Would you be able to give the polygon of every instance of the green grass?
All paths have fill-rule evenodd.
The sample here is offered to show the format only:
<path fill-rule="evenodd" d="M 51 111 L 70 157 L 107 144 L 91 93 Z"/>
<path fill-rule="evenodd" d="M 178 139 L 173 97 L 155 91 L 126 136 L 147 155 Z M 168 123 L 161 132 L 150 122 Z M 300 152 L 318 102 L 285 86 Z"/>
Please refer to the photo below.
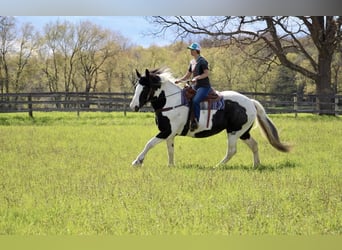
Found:
<path fill-rule="evenodd" d="M 81 113 L 80 118 L 74 113 L 35 113 L 35 119 L 29 119 L 27 114 L 0 114 L 0 235 L 157 235 L 161 234 L 202 235 L 269 235 L 340 235 L 342 231 L 341 174 L 342 126 L 341 117 L 324 117 L 309 115 L 299 115 L 298 119 L 290 115 L 271 115 L 272 119 L 278 128 L 281 139 L 294 145 L 291 154 L 281 153 L 273 149 L 261 135 L 258 128 L 251 132 L 258 142 L 262 164 L 258 170 L 252 170 L 252 154 L 242 142 L 238 143 L 238 152 L 228 164 L 218 168 L 213 167 L 225 156 L 227 136 L 223 133 L 207 139 L 176 138 L 175 145 L 176 166 L 172 168 L 167 167 L 166 144 L 160 144 L 150 151 L 145 160 L 144 167 L 132 168 L 131 163 L 150 138 L 157 133 L 152 113 L 128 113 L 126 117 L 121 113 Z"/>

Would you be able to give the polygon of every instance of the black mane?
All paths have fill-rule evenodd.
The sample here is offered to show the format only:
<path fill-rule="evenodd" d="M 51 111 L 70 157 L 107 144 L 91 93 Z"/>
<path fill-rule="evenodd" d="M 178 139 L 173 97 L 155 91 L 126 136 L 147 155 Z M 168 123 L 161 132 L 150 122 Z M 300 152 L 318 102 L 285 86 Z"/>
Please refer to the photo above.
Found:
<path fill-rule="evenodd" d="M 140 76 L 139 83 L 144 86 L 152 87 L 154 89 L 160 88 L 161 84 L 161 79 L 159 75 L 163 73 L 168 69 L 166 68 L 158 68 L 150 71 L 151 70 L 146 69 L 145 74 L 145 76 Z"/>

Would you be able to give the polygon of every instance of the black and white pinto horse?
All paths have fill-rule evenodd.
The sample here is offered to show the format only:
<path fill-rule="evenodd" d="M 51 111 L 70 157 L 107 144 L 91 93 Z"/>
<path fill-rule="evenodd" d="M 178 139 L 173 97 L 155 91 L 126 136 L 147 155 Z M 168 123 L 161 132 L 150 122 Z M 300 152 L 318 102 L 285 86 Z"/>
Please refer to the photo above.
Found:
<path fill-rule="evenodd" d="M 249 134 L 254 122 L 258 121 L 262 131 L 266 136 L 270 144 L 279 151 L 288 152 L 290 148 L 280 141 L 277 130 L 275 126 L 265 112 L 264 108 L 259 102 L 234 91 L 227 91 L 219 92 L 223 99 L 224 107 L 208 112 L 208 109 L 201 110 L 200 119 L 198 128 L 194 131 L 189 131 L 189 106 L 184 101 L 182 97 L 182 88 L 178 85 L 174 84 L 175 80 L 172 76 L 168 69 L 163 68 L 150 71 L 146 69 L 144 77 L 137 70 L 138 81 L 135 87 L 135 92 L 129 107 L 136 111 L 150 101 L 156 115 L 156 123 L 160 132 L 148 141 L 143 150 L 132 163 L 133 166 L 138 166 L 142 164 L 146 155 L 149 150 L 162 141 L 166 141 L 168 152 L 169 165 L 174 165 L 174 138 L 178 135 L 200 138 L 212 136 L 226 129 L 228 136 L 228 146 L 226 155 L 219 164 L 223 164 L 229 161 L 236 152 L 236 145 L 239 138 L 250 148 L 253 153 L 254 165 L 252 166 L 257 167 L 260 163 L 257 143 Z M 207 117 L 209 112 L 210 117 Z"/>

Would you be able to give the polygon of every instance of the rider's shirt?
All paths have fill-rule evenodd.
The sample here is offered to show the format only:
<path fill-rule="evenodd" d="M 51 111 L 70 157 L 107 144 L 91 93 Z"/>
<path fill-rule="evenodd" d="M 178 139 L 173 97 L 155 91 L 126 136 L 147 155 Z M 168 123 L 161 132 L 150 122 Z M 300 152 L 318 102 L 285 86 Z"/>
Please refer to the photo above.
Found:
<path fill-rule="evenodd" d="M 199 56 L 197 60 L 193 59 L 190 63 L 189 70 L 193 75 L 193 77 L 195 77 L 204 73 L 204 70 L 209 69 L 208 67 L 208 63 L 204 57 L 200 56 Z M 196 85 L 196 89 L 200 87 L 208 87 L 212 86 L 210 84 L 209 77 L 204 78 L 199 80 L 198 79 Z"/>

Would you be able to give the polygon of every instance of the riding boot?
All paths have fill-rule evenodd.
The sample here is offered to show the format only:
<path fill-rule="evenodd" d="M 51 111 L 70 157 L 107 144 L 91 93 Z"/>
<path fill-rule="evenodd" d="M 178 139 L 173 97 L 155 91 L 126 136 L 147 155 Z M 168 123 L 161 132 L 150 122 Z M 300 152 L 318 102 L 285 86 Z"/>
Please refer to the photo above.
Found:
<path fill-rule="evenodd" d="M 198 122 L 196 118 L 195 118 L 191 121 L 190 130 L 192 132 L 198 128 Z"/>

